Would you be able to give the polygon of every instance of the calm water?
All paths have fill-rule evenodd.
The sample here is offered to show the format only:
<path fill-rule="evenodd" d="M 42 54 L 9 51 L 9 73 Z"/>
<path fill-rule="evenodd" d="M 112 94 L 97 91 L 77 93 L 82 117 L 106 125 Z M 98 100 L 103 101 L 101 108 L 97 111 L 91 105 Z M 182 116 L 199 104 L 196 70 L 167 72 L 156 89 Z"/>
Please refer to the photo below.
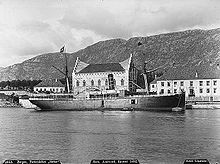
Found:
<path fill-rule="evenodd" d="M 61 112 L 37 112 L 25 109 L 10 109 L 0 108 L 0 157 L 1 161 L 8 159 L 58 159 L 65 163 L 90 163 L 91 159 L 138 159 L 140 163 L 183 163 L 184 159 L 189 158 L 206 158 L 213 163 L 220 162 L 220 110 L 207 110 L 187 111 L 184 113 L 167 113 L 145 112 L 100 112 L 96 111 L 84 112 L 71 112 L 67 111 Z"/>

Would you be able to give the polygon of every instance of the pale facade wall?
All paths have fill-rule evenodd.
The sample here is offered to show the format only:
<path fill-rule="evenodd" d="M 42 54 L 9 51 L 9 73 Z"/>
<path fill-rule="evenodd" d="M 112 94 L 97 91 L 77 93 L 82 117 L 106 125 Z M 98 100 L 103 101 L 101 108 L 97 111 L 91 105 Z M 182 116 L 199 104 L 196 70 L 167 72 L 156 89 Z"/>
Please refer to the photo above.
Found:
<path fill-rule="evenodd" d="M 72 73 L 73 77 L 72 82 L 73 92 L 76 94 L 80 93 L 90 88 L 98 88 L 101 90 L 105 90 L 109 88 L 108 77 L 109 74 L 113 74 L 116 84 L 115 89 L 118 90 L 128 90 L 129 88 L 128 71 L 126 70 L 122 72 L 107 72 L 89 73 L 82 73 L 78 74 Z M 92 79 L 94 81 L 94 85 L 92 87 L 91 83 Z M 121 81 L 123 78 L 124 84 L 125 85 L 121 85 Z M 86 83 L 85 86 L 83 86 L 83 81 L 87 82 Z M 98 82 L 100 79 L 101 83 L 99 86 Z M 79 82 L 79 86 L 77 86 L 77 81 Z M 107 86 L 106 83 L 106 79 L 107 81 Z"/>
<path fill-rule="evenodd" d="M 43 91 L 41 92 L 50 91 L 57 93 L 61 93 L 65 91 L 65 87 L 34 87 L 34 91 L 37 92 Z"/>
<path fill-rule="evenodd" d="M 194 93 L 195 97 L 199 98 L 203 98 L 207 97 L 207 101 L 211 97 L 215 98 L 213 99 L 219 99 L 220 101 L 220 79 L 195 79 L 193 80 L 171 80 L 157 81 L 157 93 L 160 94 L 166 94 L 181 93 L 181 90 L 185 91 L 186 95 L 186 97 L 188 97 L 192 96 L 192 90 Z M 155 88 L 154 90 L 151 86 L 150 91 L 155 91 Z"/>

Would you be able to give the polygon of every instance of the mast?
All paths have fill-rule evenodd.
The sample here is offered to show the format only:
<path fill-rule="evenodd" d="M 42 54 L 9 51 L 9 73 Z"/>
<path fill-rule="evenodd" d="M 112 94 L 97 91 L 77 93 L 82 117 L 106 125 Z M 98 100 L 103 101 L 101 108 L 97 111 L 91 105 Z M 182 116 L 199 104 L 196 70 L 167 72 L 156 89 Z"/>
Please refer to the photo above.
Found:
<path fill-rule="evenodd" d="M 65 46 L 63 46 L 60 50 L 60 54 L 64 55 L 65 59 L 65 72 L 64 76 L 65 74 L 66 84 L 66 89 L 67 93 L 70 93 L 69 81 L 68 74 L 68 67 L 67 63 L 68 65 L 66 53 L 63 53 L 65 49 Z"/>
<path fill-rule="evenodd" d="M 149 94 L 149 90 L 148 79 L 148 74 L 156 71 L 159 69 L 160 69 L 164 66 L 160 66 L 154 69 L 150 70 L 147 71 L 146 66 L 147 63 L 151 61 L 151 60 L 147 62 L 145 60 L 144 65 L 143 72 L 144 70 L 143 74 L 145 83 L 145 87 L 147 94 Z"/>
<path fill-rule="evenodd" d="M 146 94 L 149 94 L 148 79 L 147 78 L 146 63 L 147 62 L 144 62 L 143 69 L 144 73 L 143 71 L 143 74 L 145 85 Z"/>

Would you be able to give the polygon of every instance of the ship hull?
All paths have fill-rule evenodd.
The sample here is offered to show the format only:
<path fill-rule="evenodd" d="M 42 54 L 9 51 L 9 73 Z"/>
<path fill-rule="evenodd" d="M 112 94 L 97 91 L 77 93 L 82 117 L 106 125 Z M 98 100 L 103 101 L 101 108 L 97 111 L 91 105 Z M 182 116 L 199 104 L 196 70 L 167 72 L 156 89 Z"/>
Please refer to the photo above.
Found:
<path fill-rule="evenodd" d="M 34 98 L 30 98 L 30 102 L 40 108 L 40 110 L 93 110 L 139 110 L 141 111 L 146 110 L 167 111 L 171 111 L 175 108 L 177 108 L 181 110 L 185 110 L 185 95 L 183 94 L 175 94 L 177 95 L 159 96 L 135 96 L 119 98 L 105 99 L 54 99 Z"/>

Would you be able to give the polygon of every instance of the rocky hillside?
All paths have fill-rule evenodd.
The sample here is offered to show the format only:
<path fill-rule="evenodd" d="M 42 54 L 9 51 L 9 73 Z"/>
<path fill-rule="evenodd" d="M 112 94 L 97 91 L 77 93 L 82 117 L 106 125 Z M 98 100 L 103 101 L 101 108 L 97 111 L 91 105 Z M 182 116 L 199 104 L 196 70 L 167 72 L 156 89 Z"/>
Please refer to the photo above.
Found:
<path fill-rule="evenodd" d="M 95 63 L 118 62 L 125 60 L 129 57 L 130 53 L 134 53 L 134 60 L 137 67 L 141 69 L 143 65 L 143 61 L 148 61 L 147 68 L 149 70 L 159 67 L 161 72 L 163 72 L 163 79 L 184 79 L 195 78 L 196 71 L 199 78 L 220 78 L 220 29 L 214 29 L 210 30 L 190 30 L 179 32 L 163 34 L 145 37 L 135 37 L 128 40 L 118 39 L 113 39 L 99 42 L 73 53 L 68 53 L 68 63 L 70 76 L 77 56 L 80 57 L 81 60 L 88 63 Z M 6 80 L 23 79 L 40 79 L 63 78 L 63 75 L 51 66 L 53 65 L 64 70 L 64 57 L 59 53 L 50 53 L 48 54 L 43 54 L 25 61 L 23 63 L 17 64 L 1 69 L 0 70 L 0 81 Z"/>

